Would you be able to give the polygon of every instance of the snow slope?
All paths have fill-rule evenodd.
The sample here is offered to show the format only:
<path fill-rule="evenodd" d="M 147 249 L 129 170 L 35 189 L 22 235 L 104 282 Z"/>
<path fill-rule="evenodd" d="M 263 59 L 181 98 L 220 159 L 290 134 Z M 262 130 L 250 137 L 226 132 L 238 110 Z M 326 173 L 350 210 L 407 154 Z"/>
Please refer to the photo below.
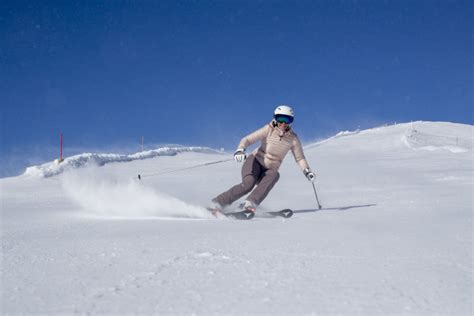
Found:
<path fill-rule="evenodd" d="M 3 313 L 55 313 L 264 314 L 446 314 L 471 315 L 473 294 L 472 272 L 473 150 L 473 126 L 438 122 L 416 122 L 341 134 L 327 140 L 306 146 L 305 152 L 310 165 L 318 171 L 317 186 L 323 210 L 317 210 L 312 188 L 289 155 L 282 165 L 280 181 L 261 206 L 266 209 L 294 208 L 296 214 L 290 219 L 255 217 L 251 222 L 213 218 L 203 208 L 212 197 L 239 181 L 240 165 L 227 160 L 231 156 L 217 152 L 188 149 L 174 156 L 158 155 L 148 159 L 116 159 L 125 162 L 104 164 L 111 156 L 95 156 L 95 167 L 78 162 L 81 157 L 69 158 L 68 168 L 55 172 L 53 163 L 32 168 L 20 177 L 0 179 L 2 252 L 1 267 L 2 274 L 1 305 Z M 139 182 L 137 174 L 148 175 Z"/>

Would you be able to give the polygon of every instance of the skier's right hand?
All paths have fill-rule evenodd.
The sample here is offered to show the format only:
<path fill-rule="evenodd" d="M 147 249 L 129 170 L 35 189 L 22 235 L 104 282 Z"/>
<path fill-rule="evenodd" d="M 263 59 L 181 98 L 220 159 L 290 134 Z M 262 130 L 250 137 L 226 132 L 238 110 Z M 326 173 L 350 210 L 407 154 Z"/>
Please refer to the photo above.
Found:
<path fill-rule="evenodd" d="M 237 162 L 243 162 L 246 158 L 245 149 L 240 148 L 236 150 L 234 154 L 234 160 Z"/>

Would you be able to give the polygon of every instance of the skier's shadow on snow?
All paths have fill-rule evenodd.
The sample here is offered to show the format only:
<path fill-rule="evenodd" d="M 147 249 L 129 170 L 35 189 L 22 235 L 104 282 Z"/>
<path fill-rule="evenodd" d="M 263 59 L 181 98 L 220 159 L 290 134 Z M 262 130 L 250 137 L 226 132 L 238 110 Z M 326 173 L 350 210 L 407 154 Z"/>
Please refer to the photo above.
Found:
<path fill-rule="evenodd" d="M 293 213 L 305 213 L 321 211 L 329 210 L 338 211 L 345 211 L 350 209 L 359 208 L 363 208 L 375 206 L 378 204 L 367 204 L 365 205 L 357 205 L 338 207 L 331 207 L 329 208 L 323 207 L 320 209 L 311 209 L 297 210 L 293 210 Z"/>

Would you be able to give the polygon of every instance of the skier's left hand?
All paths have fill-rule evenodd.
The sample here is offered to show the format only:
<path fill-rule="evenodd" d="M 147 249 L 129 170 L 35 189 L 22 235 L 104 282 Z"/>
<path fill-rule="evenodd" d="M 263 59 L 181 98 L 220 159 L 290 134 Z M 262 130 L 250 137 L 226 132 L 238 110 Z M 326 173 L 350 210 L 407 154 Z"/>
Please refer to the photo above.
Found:
<path fill-rule="evenodd" d="M 306 169 L 305 171 L 305 175 L 307 179 L 311 182 L 314 182 L 316 177 L 315 173 L 310 170 L 311 169 Z"/>

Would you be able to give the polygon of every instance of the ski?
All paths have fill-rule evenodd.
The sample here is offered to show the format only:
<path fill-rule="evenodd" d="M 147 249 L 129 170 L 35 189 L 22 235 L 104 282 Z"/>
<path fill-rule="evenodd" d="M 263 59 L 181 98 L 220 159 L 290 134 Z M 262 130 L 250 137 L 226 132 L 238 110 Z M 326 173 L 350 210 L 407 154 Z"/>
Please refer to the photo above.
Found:
<path fill-rule="evenodd" d="M 247 210 L 245 210 L 241 211 L 228 213 L 223 213 L 225 216 L 241 220 L 248 220 L 252 219 L 255 215 L 255 213 L 251 211 Z"/>
<path fill-rule="evenodd" d="M 228 217 L 241 220 L 248 220 L 252 219 L 255 215 L 255 213 L 251 211 L 247 210 L 232 212 L 225 213 L 217 210 L 208 208 L 208 209 L 213 215 L 217 217 L 217 214 L 221 214 L 227 217 Z M 276 211 L 264 211 L 261 213 L 267 214 L 274 217 L 278 217 L 289 218 L 293 216 L 293 211 L 290 209 L 282 209 L 284 210 Z"/>
<path fill-rule="evenodd" d="M 225 216 L 230 217 L 237 219 L 241 219 L 246 220 L 252 219 L 255 215 L 255 213 L 251 211 L 243 211 L 227 213 L 223 213 Z M 293 211 L 290 209 L 283 209 L 285 210 L 275 211 L 263 211 L 264 214 L 267 214 L 271 216 L 278 217 L 289 218 L 293 216 Z M 257 214 L 258 216 L 258 211 Z"/>
<path fill-rule="evenodd" d="M 265 213 L 272 215 L 273 216 L 279 216 L 285 218 L 289 218 L 293 216 L 293 211 L 290 209 L 284 209 L 280 211 L 269 211 Z"/>
<path fill-rule="evenodd" d="M 253 218 L 255 214 L 251 211 L 245 210 L 225 213 L 219 210 L 211 208 L 207 208 L 207 210 L 211 212 L 215 217 L 218 217 L 218 214 L 224 215 L 224 216 L 236 219 L 247 220 L 249 220 Z"/>

